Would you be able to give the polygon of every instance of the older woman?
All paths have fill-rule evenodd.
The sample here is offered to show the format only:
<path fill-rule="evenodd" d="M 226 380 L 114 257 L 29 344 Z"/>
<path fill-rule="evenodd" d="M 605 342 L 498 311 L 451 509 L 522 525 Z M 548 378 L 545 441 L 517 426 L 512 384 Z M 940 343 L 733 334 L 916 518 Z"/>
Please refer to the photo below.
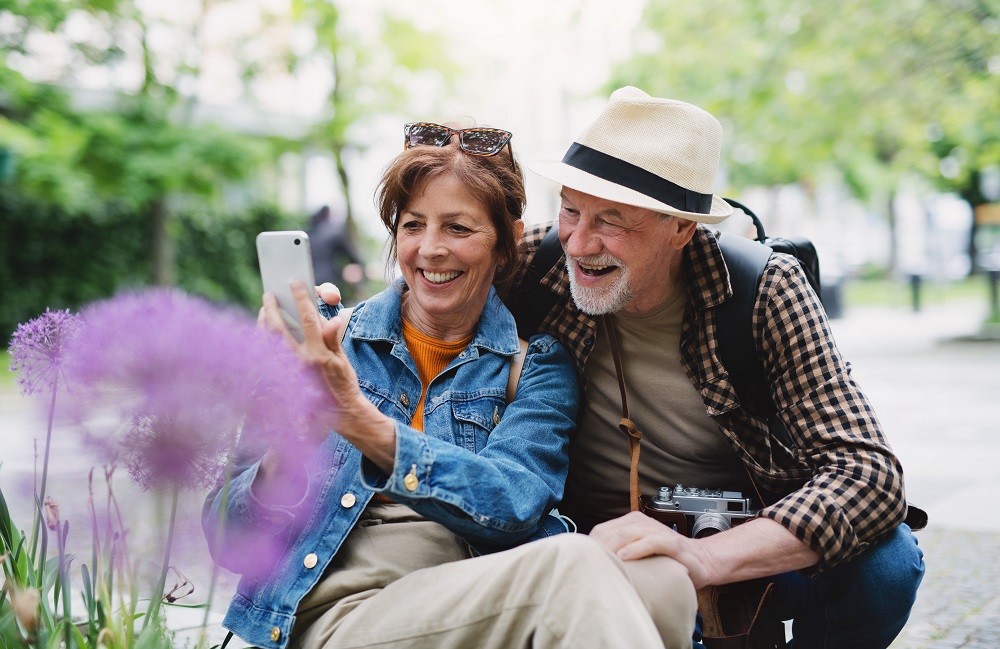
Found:
<path fill-rule="evenodd" d="M 477 128 L 458 131 L 424 122 L 406 126 L 406 148 L 384 171 L 377 203 L 402 275 L 391 287 L 354 308 L 341 345 L 341 322 L 318 317 L 305 286 L 293 286 L 303 323 L 305 342 L 296 345 L 301 357 L 321 371 L 336 404 L 334 434 L 314 441 L 314 448 L 241 449 L 230 489 L 210 493 L 203 518 L 210 542 L 220 522 L 224 530 L 212 553 L 220 564 L 244 575 L 223 625 L 257 647 L 442 646 L 483 646 L 483 621 L 489 623 L 495 646 L 516 646 L 539 622 L 524 619 L 523 610 L 548 597 L 547 615 L 564 625 L 565 610 L 556 602 L 582 585 L 550 570 L 557 548 L 521 561 L 526 577 L 516 585 L 486 584 L 494 578 L 517 579 L 518 569 L 494 575 L 479 553 L 566 530 L 559 518 L 547 515 L 562 496 L 567 467 L 568 433 L 573 429 L 579 394 L 569 355 L 551 336 L 534 336 L 528 345 L 514 396 L 508 374 L 519 349 L 514 320 L 498 296 L 517 269 L 525 190 L 505 131 Z M 263 317 L 271 328 L 284 329 L 274 299 L 266 294 Z M 470 587 L 483 586 L 491 602 L 475 602 Z M 262 548 L 277 547 L 277 561 L 268 561 Z M 581 557 L 570 549 L 563 558 Z"/>

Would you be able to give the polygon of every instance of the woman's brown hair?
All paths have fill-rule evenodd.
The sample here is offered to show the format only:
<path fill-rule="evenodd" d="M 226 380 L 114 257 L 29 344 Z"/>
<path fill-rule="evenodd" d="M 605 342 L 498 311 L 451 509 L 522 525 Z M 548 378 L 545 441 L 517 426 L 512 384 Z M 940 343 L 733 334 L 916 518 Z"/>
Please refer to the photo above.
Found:
<path fill-rule="evenodd" d="M 406 208 L 415 190 L 426 180 L 446 174 L 453 174 L 478 201 L 486 208 L 497 234 L 496 252 L 499 258 L 498 269 L 492 282 L 501 295 L 505 295 L 518 272 L 521 255 L 521 247 L 517 234 L 516 223 L 522 216 L 526 201 L 526 195 L 520 166 L 513 162 L 509 147 L 494 156 L 482 156 L 466 154 L 454 143 L 444 147 L 417 146 L 406 149 L 391 162 L 383 173 L 376 194 L 376 204 L 382 221 L 390 234 L 389 255 L 390 262 L 396 262 L 396 235 L 400 215 Z"/>

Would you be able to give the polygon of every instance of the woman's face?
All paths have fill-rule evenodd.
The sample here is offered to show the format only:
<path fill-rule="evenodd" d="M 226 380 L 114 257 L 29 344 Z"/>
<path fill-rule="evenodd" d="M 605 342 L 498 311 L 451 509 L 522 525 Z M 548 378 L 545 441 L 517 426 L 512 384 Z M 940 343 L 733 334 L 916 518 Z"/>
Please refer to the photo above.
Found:
<path fill-rule="evenodd" d="M 498 263 L 496 250 L 497 234 L 485 206 L 470 194 L 453 174 L 444 174 L 426 180 L 416 188 L 409 203 L 400 215 L 396 233 L 397 260 L 409 290 L 403 308 L 403 316 L 422 332 L 443 340 L 457 340 L 472 333 L 486 301 Z"/>

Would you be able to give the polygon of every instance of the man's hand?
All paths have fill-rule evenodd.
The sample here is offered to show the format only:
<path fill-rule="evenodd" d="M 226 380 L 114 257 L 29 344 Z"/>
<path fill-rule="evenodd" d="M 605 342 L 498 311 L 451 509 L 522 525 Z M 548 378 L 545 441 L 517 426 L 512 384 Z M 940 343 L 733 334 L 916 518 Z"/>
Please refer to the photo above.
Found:
<path fill-rule="evenodd" d="M 819 562 L 820 556 L 799 540 L 788 530 L 778 523 L 768 518 L 756 518 L 714 535 L 698 539 L 687 538 L 653 519 L 639 512 L 632 512 L 621 517 L 595 526 L 589 535 L 626 562 L 657 554 L 672 557 L 686 567 L 696 588 L 735 582 L 778 574 L 813 566 Z"/>
<path fill-rule="evenodd" d="M 591 537 L 625 561 L 636 560 L 655 555 L 667 556 L 676 560 L 687 568 L 691 579 L 697 589 L 710 583 L 709 568 L 711 557 L 707 556 L 698 541 L 685 537 L 663 524 L 639 512 L 632 512 L 623 516 L 595 526 L 590 533 Z"/>

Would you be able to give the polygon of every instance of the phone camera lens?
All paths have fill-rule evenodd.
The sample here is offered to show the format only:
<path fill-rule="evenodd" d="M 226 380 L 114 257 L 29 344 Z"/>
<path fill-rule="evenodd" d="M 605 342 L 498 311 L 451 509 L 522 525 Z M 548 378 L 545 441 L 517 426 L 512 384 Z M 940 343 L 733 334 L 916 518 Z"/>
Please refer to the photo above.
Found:
<path fill-rule="evenodd" d="M 301 241 L 301 240 L 297 238 L 295 239 L 294 240 L 294 245 L 300 245 Z"/>

